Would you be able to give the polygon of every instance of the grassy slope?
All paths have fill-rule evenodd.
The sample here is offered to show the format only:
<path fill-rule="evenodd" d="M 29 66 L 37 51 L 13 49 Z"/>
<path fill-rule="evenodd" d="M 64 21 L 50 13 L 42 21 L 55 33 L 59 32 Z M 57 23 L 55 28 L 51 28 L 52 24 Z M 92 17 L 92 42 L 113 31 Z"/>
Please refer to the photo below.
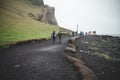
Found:
<path fill-rule="evenodd" d="M 50 38 L 50 35 L 53 30 L 58 31 L 58 27 L 56 26 L 51 25 L 39 22 L 40 21 L 33 20 L 33 19 L 28 17 L 28 13 L 30 12 L 34 13 L 38 13 L 41 9 L 42 10 L 39 6 L 35 6 L 31 4 L 28 0 L 1 0 L 0 3 L 1 7 L 0 5 L 0 45 L 4 45 L 9 44 L 13 42 L 16 42 L 26 40 L 32 39 L 45 38 Z"/>

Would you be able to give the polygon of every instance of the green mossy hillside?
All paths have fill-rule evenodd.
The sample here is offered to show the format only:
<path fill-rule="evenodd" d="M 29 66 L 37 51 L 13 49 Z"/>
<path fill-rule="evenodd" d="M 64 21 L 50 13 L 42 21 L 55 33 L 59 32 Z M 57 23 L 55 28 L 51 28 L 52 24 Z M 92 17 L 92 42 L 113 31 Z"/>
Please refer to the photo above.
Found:
<path fill-rule="evenodd" d="M 17 42 L 27 40 L 35 39 L 48 38 L 46 39 L 50 38 L 52 32 L 54 29 L 57 33 L 59 31 L 59 27 L 57 26 L 51 25 L 35 20 L 28 16 L 29 13 L 31 12 L 35 14 L 41 11 L 42 11 L 43 6 L 42 8 L 42 6 L 36 6 L 29 2 L 29 0 L 0 0 L 0 46 L 2 45 L 6 45 Z"/>

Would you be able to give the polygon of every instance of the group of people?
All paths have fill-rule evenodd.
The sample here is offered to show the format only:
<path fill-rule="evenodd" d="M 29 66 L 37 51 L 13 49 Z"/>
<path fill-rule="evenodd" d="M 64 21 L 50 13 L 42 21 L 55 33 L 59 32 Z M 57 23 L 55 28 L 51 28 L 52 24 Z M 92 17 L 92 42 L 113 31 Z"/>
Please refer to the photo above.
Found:
<path fill-rule="evenodd" d="M 57 35 L 55 31 L 53 31 L 51 37 L 52 35 L 53 43 L 55 42 L 57 37 L 58 37 L 58 42 L 61 43 L 62 41 L 62 35 L 61 30 Z"/>
<path fill-rule="evenodd" d="M 80 36 L 83 35 L 96 35 L 96 31 L 92 31 L 86 32 L 85 33 L 81 31 L 80 32 Z"/>

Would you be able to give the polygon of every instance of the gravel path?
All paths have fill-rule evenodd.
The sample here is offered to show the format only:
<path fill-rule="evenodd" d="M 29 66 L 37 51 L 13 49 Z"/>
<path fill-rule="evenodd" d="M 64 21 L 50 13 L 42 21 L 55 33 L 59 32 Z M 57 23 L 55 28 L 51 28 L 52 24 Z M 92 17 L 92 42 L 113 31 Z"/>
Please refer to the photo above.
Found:
<path fill-rule="evenodd" d="M 53 44 L 51 40 L 41 42 L 25 44 L 26 45 L 20 45 L 5 49 L 0 49 L 0 80 L 78 80 L 78 78 L 75 71 L 73 69 L 72 65 L 65 61 L 65 54 L 64 50 L 67 44 L 67 40 L 71 37 L 64 37 L 62 42 L 60 45 L 58 42 L 54 43 Z"/>

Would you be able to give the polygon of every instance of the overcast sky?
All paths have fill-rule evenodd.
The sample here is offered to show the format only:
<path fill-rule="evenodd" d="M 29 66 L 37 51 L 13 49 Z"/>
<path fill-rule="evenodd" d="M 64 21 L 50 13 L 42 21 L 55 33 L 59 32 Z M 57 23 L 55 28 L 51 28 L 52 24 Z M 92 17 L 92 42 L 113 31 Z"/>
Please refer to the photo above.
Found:
<path fill-rule="evenodd" d="M 120 0 L 44 0 L 45 4 L 47 4 L 51 6 L 55 7 L 55 15 L 57 19 L 59 26 L 63 27 L 76 31 L 76 27 L 78 23 L 79 31 L 89 32 L 87 31 L 97 31 L 98 34 L 120 34 Z"/>

